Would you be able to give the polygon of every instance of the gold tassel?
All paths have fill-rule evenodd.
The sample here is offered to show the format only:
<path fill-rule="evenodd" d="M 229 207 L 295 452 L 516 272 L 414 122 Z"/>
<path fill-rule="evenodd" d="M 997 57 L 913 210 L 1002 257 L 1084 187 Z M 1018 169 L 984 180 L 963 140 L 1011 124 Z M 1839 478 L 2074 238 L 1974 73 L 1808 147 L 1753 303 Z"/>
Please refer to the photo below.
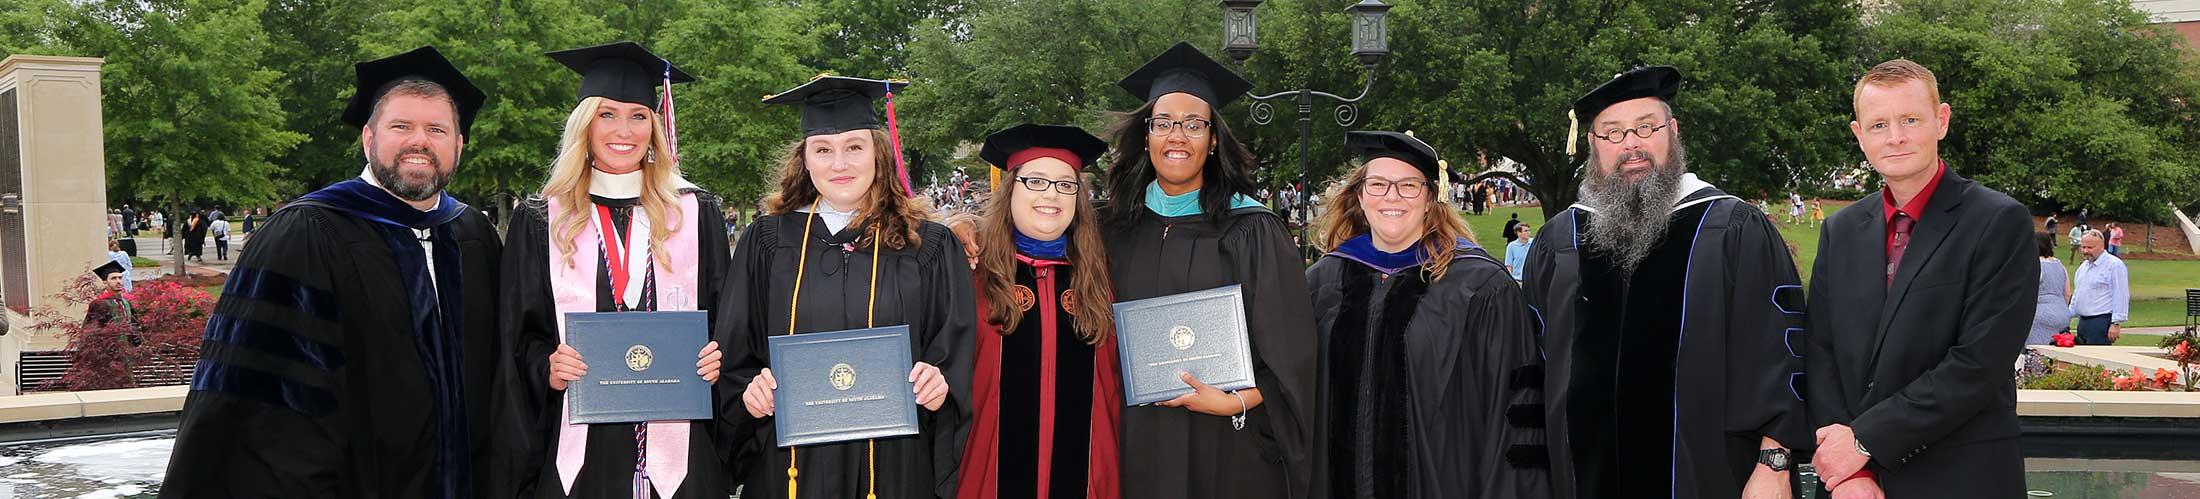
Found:
<path fill-rule="evenodd" d="M 1439 160 L 1438 165 L 1439 169 L 1438 194 L 1435 198 L 1438 203 L 1446 203 L 1452 190 L 1449 176 L 1448 161 L 1443 160 Z"/>
<path fill-rule="evenodd" d="M 867 440 L 867 470 L 869 474 L 869 483 L 866 496 L 867 499 L 878 499 L 875 490 L 876 481 L 875 462 L 875 440 Z"/>
<path fill-rule="evenodd" d="M 796 335 L 795 322 L 801 287 L 801 277 L 806 267 L 807 246 L 810 239 L 810 228 L 814 223 L 822 198 L 814 201 L 808 218 L 811 222 L 805 225 L 799 256 L 793 295 L 790 299 L 790 312 L 788 335 Z M 876 288 L 880 258 L 881 244 L 878 238 L 878 227 L 872 226 L 870 235 L 873 248 L 866 321 L 866 327 L 875 327 Z M 790 499 L 798 499 L 798 475 L 796 447 L 789 447 L 788 490 Z M 868 499 L 876 499 L 875 488 L 875 441 L 867 441 L 868 469 L 871 481 Z"/>
<path fill-rule="evenodd" d="M 1567 114 L 1569 121 L 1569 129 L 1567 133 L 1566 153 L 1570 158 L 1577 153 L 1577 149 L 1576 142 L 1579 138 L 1578 125 L 1578 119 L 1575 111 L 1569 110 Z"/>
<path fill-rule="evenodd" d="M 1002 173 L 1001 169 L 997 167 L 989 168 L 989 190 L 997 189 L 1000 182 L 1000 177 Z"/>
<path fill-rule="evenodd" d="M 790 465 L 787 472 L 789 499 L 798 499 L 798 477 L 799 473 L 795 463 L 796 459 L 795 449 L 790 447 L 789 451 Z"/>

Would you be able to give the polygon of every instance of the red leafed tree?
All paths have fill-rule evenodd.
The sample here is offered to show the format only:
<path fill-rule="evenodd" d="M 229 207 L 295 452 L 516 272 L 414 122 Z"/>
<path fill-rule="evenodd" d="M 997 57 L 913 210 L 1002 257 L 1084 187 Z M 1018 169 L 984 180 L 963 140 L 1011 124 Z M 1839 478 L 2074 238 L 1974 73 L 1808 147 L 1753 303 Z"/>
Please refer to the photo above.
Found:
<path fill-rule="evenodd" d="M 82 314 L 65 314 L 57 307 L 41 307 L 34 317 L 33 328 L 63 332 L 72 355 L 72 365 L 61 378 L 41 388 L 73 391 L 138 387 L 141 376 L 155 384 L 188 383 L 187 370 L 197 359 L 201 339 L 216 300 L 204 291 L 167 281 L 140 282 L 135 291 L 123 295 L 134 311 L 136 321 L 112 320 L 103 325 L 87 320 Z M 99 296 L 101 282 L 85 276 L 54 296 L 70 309 L 82 310 Z"/>

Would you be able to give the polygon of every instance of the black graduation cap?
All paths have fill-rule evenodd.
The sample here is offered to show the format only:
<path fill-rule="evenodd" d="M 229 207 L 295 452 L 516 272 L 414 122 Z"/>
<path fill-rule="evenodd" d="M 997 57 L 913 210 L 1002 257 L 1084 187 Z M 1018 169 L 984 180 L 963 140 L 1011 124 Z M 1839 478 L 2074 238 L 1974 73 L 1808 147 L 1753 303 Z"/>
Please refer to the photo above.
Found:
<path fill-rule="evenodd" d="M 1017 153 L 1036 148 L 1066 149 L 1081 161 L 1070 161 L 1073 168 L 1081 169 L 1094 163 L 1109 148 L 1109 144 L 1078 127 L 1059 125 L 1043 125 L 1026 123 L 990 134 L 985 139 L 979 156 L 988 163 L 1002 169 L 1014 169 L 1017 165 L 1009 162 Z"/>
<path fill-rule="evenodd" d="M 802 124 L 804 136 L 830 135 L 855 130 L 884 128 L 882 120 L 872 106 L 872 102 L 883 97 L 890 91 L 896 92 L 907 86 L 907 82 L 898 80 L 879 80 L 838 76 L 821 75 L 804 84 L 777 94 L 766 96 L 761 102 L 769 104 L 799 104 L 803 106 Z"/>
<path fill-rule="evenodd" d="M 342 115 L 343 122 L 353 126 L 364 127 L 374 111 L 374 107 L 385 87 L 394 82 L 409 77 L 421 79 L 439 84 L 450 94 L 458 109 L 460 133 L 470 139 L 470 127 L 487 98 L 486 94 L 468 80 L 454 65 L 432 46 L 423 46 L 410 51 L 385 58 L 355 64 L 355 92 Z"/>
<path fill-rule="evenodd" d="M 694 81 L 693 77 L 635 42 L 623 41 L 603 45 L 553 52 L 545 54 L 582 76 L 578 99 L 600 96 L 622 102 L 657 107 L 659 99 L 655 89 L 664 79 L 669 69 L 671 83 L 684 83 Z"/>
<path fill-rule="evenodd" d="M 1216 108 L 1223 107 L 1236 98 L 1249 92 L 1254 87 L 1252 83 L 1185 42 L 1179 42 L 1120 81 L 1118 85 L 1135 96 L 1149 102 L 1169 93 L 1187 93 L 1200 98 Z"/>
<path fill-rule="evenodd" d="M 123 272 L 125 269 L 118 261 L 112 260 L 108 260 L 105 264 L 93 269 L 92 274 L 101 279 L 105 279 L 112 274 Z"/>
<path fill-rule="evenodd" d="M 1682 82 L 1682 75 L 1677 69 L 1670 66 L 1642 66 L 1619 74 L 1590 92 L 1575 100 L 1570 111 L 1570 125 L 1568 145 L 1568 155 L 1575 154 L 1574 141 L 1579 138 L 1578 128 L 1582 122 L 1591 121 L 1603 110 L 1616 103 L 1646 97 L 1655 97 L 1670 104 L 1675 97 Z"/>
<path fill-rule="evenodd" d="M 1442 167 L 1437 152 L 1428 144 L 1409 134 L 1385 131 L 1352 131 L 1347 133 L 1347 146 L 1356 152 L 1362 159 L 1391 158 L 1402 161 L 1418 169 L 1431 181 L 1439 179 Z"/>

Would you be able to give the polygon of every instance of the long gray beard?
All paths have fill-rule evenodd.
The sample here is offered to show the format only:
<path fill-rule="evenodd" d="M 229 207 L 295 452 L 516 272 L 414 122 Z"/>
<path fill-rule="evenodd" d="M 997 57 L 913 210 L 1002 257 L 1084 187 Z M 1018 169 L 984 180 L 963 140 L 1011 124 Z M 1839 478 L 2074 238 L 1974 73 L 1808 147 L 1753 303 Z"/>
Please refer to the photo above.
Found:
<path fill-rule="evenodd" d="M 1618 174 L 1603 174 L 1597 164 L 1602 159 L 1591 156 L 1589 178 L 1582 190 L 1582 203 L 1596 209 L 1585 235 L 1586 245 L 1593 254 L 1607 258 L 1624 274 L 1632 274 L 1640 263 L 1660 244 L 1668 229 L 1671 205 L 1680 193 L 1675 192 L 1686 169 L 1685 154 L 1676 142 L 1672 147 L 1673 157 L 1662 161 L 1654 160 L 1654 167 L 1638 181 L 1631 181 Z M 1624 163 L 1628 158 L 1623 157 L 1616 160 Z"/>

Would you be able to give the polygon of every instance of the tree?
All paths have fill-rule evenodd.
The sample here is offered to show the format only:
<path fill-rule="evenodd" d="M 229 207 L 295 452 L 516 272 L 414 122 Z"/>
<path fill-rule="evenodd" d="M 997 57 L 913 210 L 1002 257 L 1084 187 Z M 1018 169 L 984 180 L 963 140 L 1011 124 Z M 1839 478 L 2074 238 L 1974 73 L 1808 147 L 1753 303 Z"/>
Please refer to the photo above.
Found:
<path fill-rule="evenodd" d="M 265 6 L 264 0 L 225 1 L 189 0 L 154 1 L 114 0 L 84 4 L 82 16 L 73 16 L 65 41 L 88 55 L 104 57 L 103 103 L 110 198 L 133 196 L 166 204 L 173 219 L 202 200 L 232 205 L 270 202 L 276 197 L 272 178 L 279 169 L 271 159 L 297 145 L 303 136 L 282 128 L 286 115 L 274 95 L 279 72 L 260 63 L 269 40 L 257 21 Z M 183 273 L 182 251 L 175 256 L 176 273 Z"/>
<path fill-rule="evenodd" d="M 77 13 L 65 0 L 0 0 L 0 55 L 23 53 L 61 54 L 68 51 L 56 45 L 61 42 L 55 37 L 63 21 Z"/>
<path fill-rule="evenodd" d="M 809 21 L 801 11 L 760 0 L 704 1 L 689 14 L 673 21 L 662 30 L 661 42 L 651 47 L 698 78 L 696 82 L 679 85 L 675 93 L 682 170 L 690 180 L 726 198 L 728 207 L 751 205 L 775 184 L 783 146 L 799 135 L 798 115 L 794 107 L 761 104 L 761 97 L 799 84 L 816 72 L 797 61 L 817 50 L 814 41 L 797 33 Z"/>
<path fill-rule="evenodd" d="M 904 119 L 905 147 L 928 157 L 952 161 L 963 146 L 981 141 L 986 134 L 1024 122 L 1075 124 L 1101 136 L 1111 121 L 1110 111 L 1129 111 L 1143 103 L 1119 89 L 1114 82 L 1181 39 L 1205 45 L 1215 39 L 1213 26 L 1182 22 L 1219 14 L 1211 2 L 1193 1 L 1167 3 L 1131 0 L 1094 0 L 1077 2 L 990 1 L 969 3 L 962 22 L 926 21 L 939 29 L 919 29 L 909 49 L 910 70 L 914 80 L 900 109 Z M 956 161 L 951 166 L 983 179 L 985 166 L 976 161 Z"/>
<path fill-rule="evenodd" d="M 293 198 L 329 184 L 357 176 L 364 162 L 357 139 L 357 129 L 341 123 L 341 115 L 354 80 L 353 55 L 361 52 L 354 38 L 375 4 L 337 0 L 274 0 L 259 17 L 271 41 L 262 65 L 279 72 L 274 95 L 287 114 L 283 129 L 302 133 L 305 140 L 273 161 L 281 167 L 274 178 L 280 199 Z"/>
<path fill-rule="evenodd" d="M 1394 10 L 1393 62 L 1384 74 L 1392 83 L 1379 104 L 1377 125 L 1388 125 L 1401 116 L 1418 127 L 1442 126 L 1447 143 L 1435 144 L 1460 159 L 1456 146 L 1521 163 L 1547 216 L 1562 210 L 1576 198 L 1588 143 L 1578 144 L 1582 155 L 1566 155 L 1567 114 L 1573 100 L 1621 71 L 1638 64 L 1677 66 L 1686 80 L 1673 105 L 1692 170 L 1733 193 L 1748 196 L 1818 179 L 1839 164 L 1843 150 L 1854 150 L 1842 128 L 1849 63 L 1858 27 L 1853 5 L 1847 2 L 1697 0 L 1670 2 L 1574 1 L 1526 3 L 1454 0 L 1406 3 Z"/>
<path fill-rule="evenodd" d="M 471 129 L 459 172 L 448 190 L 501 217 L 516 195 L 537 190 L 545 178 L 565 121 L 577 102 L 578 76 L 542 54 L 553 51 L 617 41 L 620 34 L 607 28 L 601 19 L 568 2 L 499 1 L 493 2 L 454 2 L 439 0 L 395 1 L 388 10 L 371 15 L 355 40 L 362 60 L 386 56 L 424 45 L 434 45 L 489 96 Z"/>
<path fill-rule="evenodd" d="M 1988 4 L 1946 0 L 1919 0 L 1897 4 L 1877 13 L 1861 53 L 1871 63 L 1903 56 L 1934 70 L 1945 102 L 1954 108 L 1953 128 L 1939 150 L 1955 169 L 2037 208 L 2073 210 L 2087 206 L 2100 215 L 2156 222 L 2166 221 L 2165 201 L 2183 203 L 2195 199 L 2194 180 L 2200 179 L 2200 130 L 2189 104 L 2200 95 L 2200 73 L 2174 33 L 2148 23 L 2148 16 L 2124 2 L 2104 0 L 2018 0 Z"/>

